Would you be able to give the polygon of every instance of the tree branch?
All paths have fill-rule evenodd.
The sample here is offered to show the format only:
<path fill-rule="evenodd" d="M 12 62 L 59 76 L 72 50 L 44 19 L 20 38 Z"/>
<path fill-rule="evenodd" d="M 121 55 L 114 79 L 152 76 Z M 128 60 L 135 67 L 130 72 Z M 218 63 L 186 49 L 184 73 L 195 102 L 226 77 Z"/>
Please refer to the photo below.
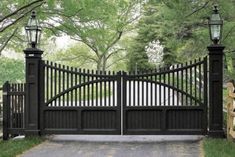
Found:
<path fill-rule="evenodd" d="M 2 46 L 1 44 L 0 51 L 0 55 L 1 57 L 1 53 L 5 48 L 9 42 L 14 36 L 18 29 L 17 27 L 13 32 L 7 39 L 3 44 Z"/>
<path fill-rule="evenodd" d="M 4 27 L 0 29 L 0 32 L 2 32 L 6 30 L 8 28 L 15 24 L 27 15 L 27 14 L 32 12 L 35 8 L 39 7 L 44 3 L 40 3 L 42 4 L 36 5 L 36 6 L 32 8 L 28 11 L 22 15 L 17 18 L 17 19 L 6 26 L 4 26 Z"/>
<path fill-rule="evenodd" d="M 27 8 L 35 4 L 40 2 L 44 3 L 46 1 L 44 0 L 37 0 L 35 1 L 34 1 L 24 6 L 23 6 L 15 11 L 5 16 L 1 19 L 0 18 L 0 22 L 1 22 L 10 17 L 16 14 L 22 10 Z"/>
<path fill-rule="evenodd" d="M 123 51 L 127 49 L 122 48 L 124 49 L 119 49 L 109 54 L 105 59 L 107 60 L 113 55 L 120 51 Z"/>
<path fill-rule="evenodd" d="M 228 32 L 223 39 L 222 42 L 226 40 L 226 39 L 229 35 L 231 32 L 232 34 L 232 32 L 235 28 L 235 24 Z"/>
<path fill-rule="evenodd" d="M 105 67 L 108 68 L 120 61 L 127 59 L 127 57 L 125 56 L 123 57 L 118 59 L 114 61 L 110 64 Z"/>
<path fill-rule="evenodd" d="M 73 14 L 69 15 L 65 14 L 62 12 L 58 10 L 54 10 L 52 11 L 50 10 L 46 11 L 42 11 L 42 13 L 46 14 L 59 15 L 63 17 L 70 18 L 75 16 L 82 10 L 84 9 L 82 8 L 80 9 Z"/>
<path fill-rule="evenodd" d="M 106 52 L 108 52 L 110 48 L 114 46 L 120 39 L 122 35 L 123 32 L 122 31 L 118 31 L 118 35 L 117 36 L 107 47 L 105 51 Z"/>
<path fill-rule="evenodd" d="M 185 16 L 185 18 L 188 18 L 190 16 L 203 9 L 206 7 L 207 7 L 208 3 L 209 5 L 210 0 L 206 2 L 205 2 L 203 6 L 202 4 L 202 6 L 195 10 L 191 13 Z"/>

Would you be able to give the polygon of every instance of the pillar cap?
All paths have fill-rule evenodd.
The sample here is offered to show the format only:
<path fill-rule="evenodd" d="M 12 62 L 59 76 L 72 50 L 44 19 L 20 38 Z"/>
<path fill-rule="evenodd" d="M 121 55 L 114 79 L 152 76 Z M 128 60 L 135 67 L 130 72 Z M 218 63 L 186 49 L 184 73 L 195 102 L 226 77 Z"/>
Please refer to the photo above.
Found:
<path fill-rule="evenodd" d="M 213 44 L 209 46 L 206 48 L 210 51 L 211 50 L 222 50 L 226 47 L 225 46 L 218 44 Z"/>
<path fill-rule="evenodd" d="M 43 54 L 43 51 L 37 48 L 28 48 L 24 50 L 25 55 L 26 54 L 30 53 L 31 54 Z"/>
<path fill-rule="evenodd" d="M 39 49 L 35 48 L 28 48 L 24 50 L 25 56 L 26 54 L 26 58 L 38 58 L 39 57 L 40 58 L 43 53 L 43 51 Z"/>

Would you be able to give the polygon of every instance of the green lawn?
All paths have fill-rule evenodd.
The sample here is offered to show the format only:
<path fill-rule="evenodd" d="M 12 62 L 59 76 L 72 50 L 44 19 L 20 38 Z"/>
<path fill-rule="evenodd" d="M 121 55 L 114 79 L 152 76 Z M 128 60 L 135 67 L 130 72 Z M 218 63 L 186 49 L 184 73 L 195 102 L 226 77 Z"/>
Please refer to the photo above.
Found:
<path fill-rule="evenodd" d="M 228 139 L 218 139 L 206 138 L 203 140 L 203 144 L 205 157 L 235 157 L 235 142 L 230 142 L 226 140 Z"/>
<path fill-rule="evenodd" d="M 11 139 L 7 141 L 0 141 L 0 157 L 14 157 L 19 154 L 20 154 L 26 150 L 27 150 L 34 146 L 39 144 L 45 140 L 43 138 L 35 137 L 29 137 L 29 138 L 13 140 Z"/>

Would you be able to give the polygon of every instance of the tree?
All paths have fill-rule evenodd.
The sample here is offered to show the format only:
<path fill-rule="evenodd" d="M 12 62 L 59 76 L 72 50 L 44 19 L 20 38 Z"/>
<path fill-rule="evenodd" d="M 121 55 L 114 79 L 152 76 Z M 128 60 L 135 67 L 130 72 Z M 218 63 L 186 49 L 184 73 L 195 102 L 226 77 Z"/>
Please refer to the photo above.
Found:
<path fill-rule="evenodd" d="M 6 81 L 15 82 L 23 82 L 24 78 L 24 62 L 20 60 L 11 59 L 2 57 L 1 59 L 0 57 L 0 64 L 1 62 L 0 71 L 1 75 L 0 76 L 0 86 L 2 86 Z"/>
<path fill-rule="evenodd" d="M 124 34 L 130 31 L 131 27 L 129 27 L 134 21 L 138 19 L 138 16 L 135 15 L 135 9 L 137 5 L 138 0 L 131 1 L 123 0 L 116 1 L 104 0 L 97 1 L 95 0 L 81 0 L 74 4 L 68 4 L 64 2 L 60 4 L 62 5 L 64 10 L 71 10 L 71 5 L 76 6 L 73 11 L 67 12 L 68 16 L 60 16 L 56 18 L 48 18 L 53 21 L 54 21 L 54 25 L 44 20 L 44 25 L 49 29 L 56 35 L 65 34 L 71 36 L 71 38 L 84 44 L 89 48 L 94 55 L 92 59 L 95 63 L 98 70 L 105 70 L 107 67 L 107 63 L 113 55 L 120 52 L 124 50 L 119 43 L 120 40 Z M 80 12 L 78 14 L 73 16 L 68 15 L 74 13 L 75 10 Z"/>
<path fill-rule="evenodd" d="M 207 19 L 211 14 L 212 7 L 215 3 L 215 1 L 207 0 L 190 1 L 186 0 L 179 1 L 159 0 L 150 0 L 146 3 L 143 15 L 138 25 L 138 35 L 135 41 L 136 43 L 131 50 L 132 54 L 129 63 L 129 68 L 133 67 L 134 63 L 133 61 L 138 62 L 138 56 L 146 56 L 144 57 L 140 57 L 141 59 L 145 58 L 144 62 L 147 62 L 146 52 L 144 48 L 149 43 L 158 39 L 164 47 L 163 54 L 164 52 L 163 60 L 165 65 L 168 65 L 180 62 L 181 63 L 187 60 L 191 60 L 199 57 L 204 56 L 208 53 L 206 48 L 210 43 L 209 36 L 208 32 Z M 234 16 L 233 12 L 235 2 L 231 0 L 227 1 L 218 0 L 216 4 L 219 4 L 220 11 L 224 19 L 224 37 L 222 42 L 226 47 L 225 52 L 234 50 L 234 32 L 235 34 L 234 25 Z"/>

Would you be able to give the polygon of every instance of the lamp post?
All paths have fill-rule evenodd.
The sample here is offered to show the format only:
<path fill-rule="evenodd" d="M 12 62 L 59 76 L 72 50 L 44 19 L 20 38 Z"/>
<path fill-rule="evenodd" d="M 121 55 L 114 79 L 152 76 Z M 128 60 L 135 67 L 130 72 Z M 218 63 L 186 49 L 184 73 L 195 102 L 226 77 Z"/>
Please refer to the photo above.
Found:
<path fill-rule="evenodd" d="M 43 53 L 43 51 L 37 48 L 40 42 L 40 38 L 42 29 L 39 24 L 38 20 L 36 19 L 36 15 L 35 11 L 33 11 L 31 16 L 26 26 L 25 25 L 25 29 L 27 36 L 28 43 L 28 47 L 24 50 L 26 62 L 26 95 L 25 100 L 26 98 L 25 113 L 25 132 L 26 136 L 39 135 L 40 133 L 40 127 L 39 123 L 40 117 L 39 119 L 40 110 L 39 108 L 42 95 L 41 94 L 42 87 L 39 86 L 43 83 L 41 83 L 43 70 L 41 68 L 41 63 L 42 61 L 41 56 Z"/>
<path fill-rule="evenodd" d="M 207 47 L 209 52 L 209 136 L 214 137 L 222 137 L 224 136 L 223 125 L 223 53 L 224 47 L 220 43 L 222 36 L 222 30 L 223 22 L 219 13 L 218 7 L 214 6 L 213 12 L 210 18 L 208 23 L 209 27 L 210 38 L 212 42 L 212 44 L 211 45 Z"/>

